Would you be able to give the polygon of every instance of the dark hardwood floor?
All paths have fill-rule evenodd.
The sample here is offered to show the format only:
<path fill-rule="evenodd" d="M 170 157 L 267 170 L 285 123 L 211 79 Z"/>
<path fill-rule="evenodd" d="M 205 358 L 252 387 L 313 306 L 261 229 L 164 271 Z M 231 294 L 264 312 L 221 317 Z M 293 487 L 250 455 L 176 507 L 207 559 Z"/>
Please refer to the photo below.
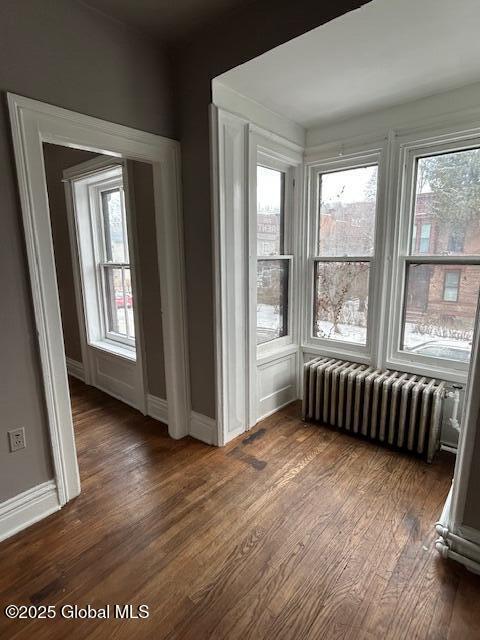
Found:
<path fill-rule="evenodd" d="M 434 524 L 442 509 L 452 476 L 453 459 L 441 454 L 432 466 L 325 428 L 303 424 L 297 417 L 298 407 L 291 406 L 262 422 L 251 433 L 218 450 L 189 438 L 177 442 L 168 438 L 166 428 L 94 389 L 72 381 L 72 398 L 83 493 L 64 509 L 0 545 L 0 635 L 2 639 L 54 640 L 90 638 L 195 640 L 212 639 L 292 640 L 311 639 L 480 639 L 480 579 L 454 564 L 440 560 L 434 549 Z M 99 607 L 117 603 L 149 606 L 150 618 L 133 620 L 6 620 L 2 609 L 9 603 L 57 605 L 57 613 L 64 604 Z"/>

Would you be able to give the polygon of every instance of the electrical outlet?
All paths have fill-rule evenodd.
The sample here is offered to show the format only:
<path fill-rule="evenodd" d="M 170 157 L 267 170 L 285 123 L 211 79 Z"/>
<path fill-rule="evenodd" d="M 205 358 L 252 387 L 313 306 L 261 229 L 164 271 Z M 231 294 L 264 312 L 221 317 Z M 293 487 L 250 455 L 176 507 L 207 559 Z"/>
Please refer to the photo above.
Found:
<path fill-rule="evenodd" d="M 24 428 L 19 428 L 14 430 L 8 431 L 9 442 L 10 448 L 10 452 L 14 452 L 18 450 L 26 448 L 25 433 Z"/>

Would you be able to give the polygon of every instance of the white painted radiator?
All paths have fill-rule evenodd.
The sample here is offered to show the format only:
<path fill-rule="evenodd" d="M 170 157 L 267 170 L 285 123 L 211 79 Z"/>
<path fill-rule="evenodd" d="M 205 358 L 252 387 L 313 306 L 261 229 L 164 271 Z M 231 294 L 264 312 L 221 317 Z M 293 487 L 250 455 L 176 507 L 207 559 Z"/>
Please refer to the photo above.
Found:
<path fill-rule="evenodd" d="M 302 414 L 304 420 L 321 422 L 393 447 L 416 453 L 425 457 L 429 463 L 439 446 L 445 382 L 395 371 L 383 370 L 337 359 L 317 358 L 304 365 L 304 384 Z"/>

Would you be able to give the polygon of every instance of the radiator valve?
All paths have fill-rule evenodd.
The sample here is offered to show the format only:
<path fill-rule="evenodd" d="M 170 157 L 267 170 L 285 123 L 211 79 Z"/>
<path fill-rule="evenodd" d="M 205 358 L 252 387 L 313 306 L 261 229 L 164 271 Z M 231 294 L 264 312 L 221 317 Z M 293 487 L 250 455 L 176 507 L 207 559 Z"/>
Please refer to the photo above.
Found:
<path fill-rule="evenodd" d="M 460 401 L 460 394 L 458 389 L 454 388 L 453 390 L 447 392 L 445 398 L 453 398 L 453 403 L 452 414 L 448 421 L 452 428 L 460 432 L 460 423 L 458 419 L 458 413 Z"/>

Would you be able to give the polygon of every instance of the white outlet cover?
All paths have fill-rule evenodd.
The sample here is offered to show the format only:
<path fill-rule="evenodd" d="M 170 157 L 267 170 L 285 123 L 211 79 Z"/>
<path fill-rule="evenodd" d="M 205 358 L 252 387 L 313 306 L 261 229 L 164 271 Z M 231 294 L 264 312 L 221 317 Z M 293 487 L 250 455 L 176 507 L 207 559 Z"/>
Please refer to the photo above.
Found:
<path fill-rule="evenodd" d="M 10 452 L 14 452 L 26 447 L 25 436 L 25 432 L 24 428 L 20 428 L 8 431 L 9 442 L 10 448 Z"/>

